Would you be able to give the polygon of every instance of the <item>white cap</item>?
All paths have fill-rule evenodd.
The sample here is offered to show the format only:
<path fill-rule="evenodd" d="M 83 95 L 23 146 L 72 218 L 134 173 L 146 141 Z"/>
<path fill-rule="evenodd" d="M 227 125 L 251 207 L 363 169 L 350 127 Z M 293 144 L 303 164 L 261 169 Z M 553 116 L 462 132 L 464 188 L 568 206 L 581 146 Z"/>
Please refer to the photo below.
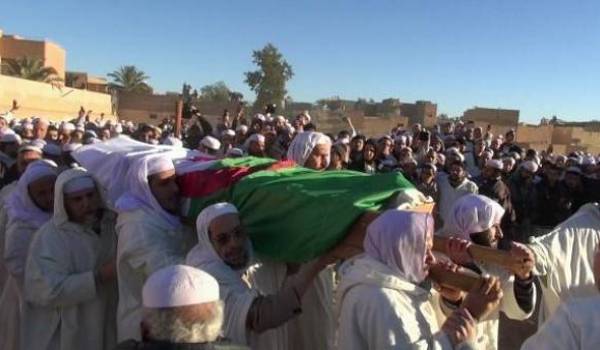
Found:
<path fill-rule="evenodd" d="M 73 193 L 96 188 L 95 182 L 91 176 L 86 175 L 84 176 L 79 176 L 67 181 L 63 187 L 63 194 L 71 194 Z"/>
<path fill-rule="evenodd" d="M 256 114 L 254 117 L 254 119 L 256 119 L 260 120 L 264 122 L 266 121 L 266 117 L 262 114 L 258 113 L 260 114 Z"/>
<path fill-rule="evenodd" d="M 231 129 L 225 129 L 227 130 L 223 130 L 221 134 L 223 136 L 227 136 L 234 137 L 235 135 L 235 131 Z"/>
<path fill-rule="evenodd" d="M 238 148 L 232 148 L 228 150 L 226 154 L 227 157 L 243 157 L 244 155 L 244 151 Z"/>
<path fill-rule="evenodd" d="M 143 287 L 142 292 L 143 306 L 147 308 L 168 308 L 195 305 L 205 303 L 214 302 L 219 300 L 219 285 L 215 278 L 203 271 L 194 267 L 182 265 L 171 265 L 158 270 L 151 275 L 146 281 Z"/>
<path fill-rule="evenodd" d="M 536 173 L 539 167 L 538 164 L 533 161 L 524 161 L 521 165 L 521 167 L 529 171 L 529 172 Z"/>
<path fill-rule="evenodd" d="M 248 126 L 242 124 L 242 125 L 237 126 L 236 130 L 237 132 L 241 132 L 245 134 L 246 133 L 248 132 Z"/>
<path fill-rule="evenodd" d="M 31 151 L 36 152 L 40 154 L 43 154 L 42 149 L 36 146 L 30 144 L 26 144 L 26 145 L 21 146 L 18 151 L 18 153 L 21 153 L 27 151 Z"/>
<path fill-rule="evenodd" d="M 22 140 L 20 136 L 10 129 L 6 129 L 8 130 L 5 130 L 0 138 L 0 143 L 15 143 L 20 144 Z"/>
<path fill-rule="evenodd" d="M 68 122 L 61 126 L 63 131 L 71 132 L 75 130 L 75 125 L 72 123 Z"/>
<path fill-rule="evenodd" d="M 498 170 L 503 170 L 503 162 L 500 160 L 495 159 L 491 159 L 486 162 L 485 166 L 491 168 Z"/>
<path fill-rule="evenodd" d="M 202 139 L 201 144 L 201 145 L 212 150 L 216 151 L 220 149 L 221 145 L 220 141 L 215 138 L 211 136 L 206 136 Z"/>

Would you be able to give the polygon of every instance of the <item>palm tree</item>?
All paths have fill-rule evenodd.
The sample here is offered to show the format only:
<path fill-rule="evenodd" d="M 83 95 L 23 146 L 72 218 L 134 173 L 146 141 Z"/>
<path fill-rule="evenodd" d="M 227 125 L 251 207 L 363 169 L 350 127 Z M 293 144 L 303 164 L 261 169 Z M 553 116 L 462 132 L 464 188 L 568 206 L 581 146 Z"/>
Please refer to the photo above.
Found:
<path fill-rule="evenodd" d="M 7 60 L 6 64 L 7 70 L 7 75 L 9 75 L 25 79 L 49 83 L 56 83 L 64 81 L 59 77 L 57 71 L 52 67 L 45 67 L 42 59 L 40 58 L 24 56 L 15 60 Z"/>
<path fill-rule="evenodd" d="M 111 87 L 128 92 L 143 93 L 152 93 L 153 88 L 145 82 L 150 78 L 144 72 L 131 65 L 120 66 L 119 69 L 107 74 L 114 81 L 108 85 Z"/>

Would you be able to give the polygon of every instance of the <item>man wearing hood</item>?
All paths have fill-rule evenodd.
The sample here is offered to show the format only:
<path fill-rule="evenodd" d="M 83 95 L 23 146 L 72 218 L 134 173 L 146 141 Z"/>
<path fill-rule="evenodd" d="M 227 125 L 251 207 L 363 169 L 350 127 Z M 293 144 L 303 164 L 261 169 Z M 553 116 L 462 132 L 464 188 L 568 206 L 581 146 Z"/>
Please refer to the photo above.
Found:
<path fill-rule="evenodd" d="M 302 314 L 307 299 L 305 294 L 320 271 L 327 265 L 329 257 L 327 255 L 302 267 L 297 273 L 293 274 L 281 264 L 254 261 L 251 243 L 244 231 L 237 209 L 230 203 L 218 203 L 206 208 L 199 214 L 196 224 L 199 244 L 190 251 L 187 257 L 187 264 L 203 270 L 215 277 L 219 283 L 221 299 L 224 303 L 224 316 L 223 333 L 225 337 L 235 342 L 250 345 L 252 349 L 276 349 L 280 350 L 293 349 L 331 349 L 331 339 L 324 338 L 327 334 L 317 331 L 317 328 L 325 328 L 324 319 L 312 319 L 312 328 L 304 330 L 309 336 L 301 339 L 302 333 L 296 334 L 299 330 L 288 321 Z M 319 305 L 324 308 L 331 305 Z"/>
<path fill-rule="evenodd" d="M 104 209 L 101 197 L 94 179 L 82 168 L 68 170 L 59 175 L 56 181 L 54 193 L 54 213 L 51 219 L 37 231 L 31 244 L 25 270 L 23 319 L 20 345 L 24 349 L 82 349 L 91 350 L 111 349 L 115 344 L 114 320 L 116 305 L 116 283 L 115 258 L 116 238 L 114 229 L 115 214 Z"/>
<path fill-rule="evenodd" d="M 5 201 L 8 197 L 15 189 L 17 186 L 17 180 L 25 171 L 28 165 L 33 162 L 42 158 L 42 150 L 37 147 L 26 145 L 19 148 L 19 149 L 16 161 L 12 168 L 14 170 L 15 176 L 10 183 L 5 183 L 0 192 L 0 252 L 4 252 L 5 236 L 8 219 L 7 212 L 5 206 Z M 0 259 L 0 290 L 2 290 L 7 277 L 7 273 L 4 265 L 4 261 Z"/>
<path fill-rule="evenodd" d="M 497 305 L 503 295 L 496 277 L 484 278 L 467 296 L 464 301 L 440 326 L 436 317 L 435 306 L 436 299 L 424 283 L 430 267 L 436 263 L 432 252 L 434 224 L 431 215 L 399 210 L 388 210 L 378 216 L 369 226 L 363 243 L 364 253 L 346 261 L 340 268 L 341 280 L 337 292 L 337 304 L 339 320 L 338 339 L 338 350 L 386 349 L 444 349 L 471 348 L 475 337 L 475 321 L 484 316 Z"/>
<path fill-rule="evenodd" d="M 518 243 L 511 243 L 510 252 L 515 258 L 521 259 L 522 263 L 510 270 L 473 260 L 467 251 L 471 242 L 496 249 L 503 236 L 500 224 L 505 211 L 498 203 L 485 196 L 471 194 L 461 198 L 455 203 L 450 220 L 443 229 L 443 233 L 452 237 L 448 246 L 448 256 L 455 263 L 479 274 L 487 274 L 498 276 L 503 290 L 504 297 L 496 309 L 477 326 L 478 342 L 484 344 L 483 348 L 493 350 L 498 348 L 498 340 L 499 312 L 503 312 L 508 318 L 516 320 L 524 320 L 530 317 L 533 313 L 536 300 L 535 288 L 532 271 L 534 262 L 534 256 L 526 247 Z M 440 304 L 442 311 L 449 313 L 461 302 L 463 297 L 460 292 L 453 295 L 444 297 Z"/>
<path fill-rule="evenodd" d="M 194 234 L 183 227 L 178 214 L 180 203 L 179 189 L 176 180 L 174 164 L 169 157 L 161 154 L 155 154 L 135 159 L 130 166 L 127 175 L 127 191 L 116 202 L 118 217 L 116 228 L 119 237 L 118 242 L 117 265 L 119 284 L 119 302 L 117 324 L 119 342 L 131 339 L 141 341 L 140 326 L 142 315 L 142 290 L 145 280 L 155 271 L 166 266 L 183 262 L 186 254 L 193 244 Z"/>
<path fill-rule="evenodd" d="M 287 155 L 288 160 L 292 160 L 300 166 L 316 170 L 324 170 L 328 167 L 330 160 L 331 145 L 332 145 L 331 139 L 324 133 L 308 131 L 297 134 L 292 141 L 288 150 Z"/>
<path fill-rule="evenodd" d="M 5 265 L 9 274 L 7 282 L 0 299 L 0 313 L 2 317 L 2 323 L 0 323 L 0 349 L 18 349 L 21 304 L 23 300 L 23 289 L 24 273 L 28 250 L 34 233 L 52 217 L 54 196 L 54 185 L 57 175 L 57 167 L 54 163 L 43 160 L 39 160 L 30 164 L 18 182 L 16 190 L 9 195 L 5 203 L 8 220 L 5 242 L 5 247 L 2 252 Z"/>

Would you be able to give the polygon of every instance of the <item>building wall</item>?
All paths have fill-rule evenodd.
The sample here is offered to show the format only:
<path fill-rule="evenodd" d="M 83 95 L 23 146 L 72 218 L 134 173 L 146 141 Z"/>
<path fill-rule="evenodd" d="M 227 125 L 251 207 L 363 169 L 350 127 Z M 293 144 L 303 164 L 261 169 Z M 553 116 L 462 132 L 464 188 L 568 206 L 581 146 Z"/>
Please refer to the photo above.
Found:
<path fill-rule="evenodd" d="M 486 124 L 491 124 L 499 126 L 516 127 L 518 126 L 519 118 L 519 110 L 497 109 L 475 107 L 464 112 L 462 119 L 465 121 L 472 121 Z"/>
<path fill-rule="evenodd" d="M 431 127 L 435 125 L 437 121 L 437 104 L 434 104 L 428 101 L 417 101 L 414 103 L 402 103 L 400 107 L 400 113 L 402 117 L 407 117 L 409 125 L 406 126 L 410 128 L 410 125 L 418 123 L 426 127 Z"/>
<path fill-rule="evenodd" d="M 104 113 L 107 117 L 112 115 L 111 95 L 63 87 L 62 89 L 56 88 L 49 84 L 43 83 L 12 77 L 0 75 L 0 113 L 11 109 L 13 99 L 17 100 L 20 107 L 14 114 L 18 117 L 28 117 L 35 116 L 44 117 L 54 120 L 60 120 L 71 119 L 76 116 L 81 106 L 88 110 L 93 110 L 93 115 L 98 115 Z"/>
<path fill-rule="evenodd" d="M 13 36 L 8 36 L 4 35 L 0 37 L 1 45 L 1 51 L 0 55 L 4 61 L 17 59 L 26 56 L 39 58 L 43 60 L 46 67 L 52 67 L 57 71 L 57 75 L 64 80 L 65 76 L 66 53 L 63 48 L 51 42 L 28 40 Z"/>

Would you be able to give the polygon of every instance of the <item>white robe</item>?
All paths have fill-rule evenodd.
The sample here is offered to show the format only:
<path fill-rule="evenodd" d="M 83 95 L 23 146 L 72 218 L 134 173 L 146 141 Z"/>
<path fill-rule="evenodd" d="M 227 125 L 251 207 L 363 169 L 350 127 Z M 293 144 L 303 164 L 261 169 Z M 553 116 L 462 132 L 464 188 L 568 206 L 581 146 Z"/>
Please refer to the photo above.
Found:
<path fill-rule="evenodd" d="M 112 349 L 115 345 L 115 335 L 114 322 L 116 303 L 116 283 L 109 283 L 98 287 L 95 282 L 94 271 L 115 257 L 116 239 L 114 228 L 115 214 L 108 211 L 104 212 L 99 236 L 92 230 L 69 221 L 64 206 L 62 193 L 64 184 L 78 175 L 58 179 L 56 185 L 54 217 L 36 233 L 30 247 L 25 272 L 24 294 L 25 298 L 22 323 L 21 345 L 23 349 L 52 349 L 69 350 L 74 349 L 97 350 Z"/>
<path fill-rule="evenodd" d="M 597 204 L 585 204 L 574 215 L 559 225 L 551 232 L 543 236 L 533 239 L 532 243 L 528 245 L 535 254 L 536 260 L 534 271 L 540 278 L 542 290 L 542 304 L 540 308 L 539 320 L 540 324 L 551 316 L 561 303 L 576 298 L 594 296 L 598 293 L 594 282 L 593 263 L 594 252 L 600 241 L 600 210 Z"/>
<path fill-rule="evenodd" d="M 117 267 L 119 287 L 119 300 L 117 322 L 118 338 L 119 342 L 130 339 L 141 340 L 141 332 L 140 325 L 142 318 L 142 288 L 147 278 L 155 271 L 163 267 L 184 262 L 186 254 L 193 244 L 195 236 L 192 231 L 183 226 L 179 229 L 173 230 L 159 217 L 142 209 L 119 213 L 116 228 L 118 237 L 117 260 Z"/>
<path fill-rule="evenodd" d="M 476 184 L 466 178 L 458 187 L 452 187 L 449 181 L 448 175 L 444 175 L 440 174 L 437 178 L 438 185 L 440 193 L 439 210 L 440 215 L 444 223 L 449 222 L 452 215 L 452 209 L 456 200 L 465 195 L 471 193 L 478 194 L 478 188 Z"/>
<path fill-rule="evenodd" d="M 499 337 L 498 336 L 500 312 L 504 313 L 508 318 L 515 320 L 523 320 L 527 319 L 532 315 L 535 308 L 536 297 L 535 284 L 533 284 L 533 294 L 532 309 L 528 312 L 523 311 L 518 304 L 514 291 L 514 275 L 499 266 L 478 264 L 478 267 L 483 271 L 481 273 L 496 276 L 500 279 L 503 296 L 498 307 L 489 314 L 485 319 L 478 322 L 476 329 L 477 335 L 475 343 L 479 344 L 478 349 L 494 350 L 498 348 Z M 448 315 L 453 311 L 452 307 L 442 301 L 440 295 L 440 306 L 444 314 Z"/>
<path fill-rule="evenodd" d="M 262 261 L 251 265 L 244 271 L 239 272 L 233 270 L 220 260 L 203 265 L 197 263 L 201 255 L 202 247 L 198 244 L 190 252 L 185 263 L 205 270 L 219 281 L 221 299 L 225 305 L 223 335 L 235 343 L 248 344 L 252 349 L 261 350 L 326 349 L 331 349 L 334 329 L 332 303 L 327 301 L 327 295 L 332 296 L 332 290 L 333 278 L 329 269 L 324 270 L 310 287 L 302 299 L 302 313 L 279 327 L 260 333 L 248 332 L 246 325 L 248 312 L 254 300 L 260 295 L 270 295 L 278 293 L 284 285 L 286 280 L 287 269 L 284 264 Z"/>
<path fill-rule="evenodd" d="M 5 288 L 0 299 L 0 313 L 3 317 L 3 321 L 0 325 L 0 349 L 19 349 L 19 340 L 21 313 L 23 298 L 23 290 L 25 266 L 29 247 L 37 228 L 30 223 L 19 220 L 10 220 L 6 233 L 5 246 L 3 256 L 9 275 Z"/>
<path fill-rule="evenodd" d="M 560 305 L 552 316 L 538 331 L 538 332 L 526 340 L 521 349 L 524 350 L 568 350 L 600 349 L 600 333 L 597 328 L 600 323 L 600 296 L 597 295 L 592 297 L 576 299 Z"/>
<path fill-rule="evenodd" d="M 338 288 L 336 301 L 339 309 L 339 322 L 337 348 L 341 350 L 374 350 L 397 349 L 453 349 L 450 339 L 439 327 L 435 305 L 437 298 L 425 290 L 401 278 L 390 268 L 366 255 L 361 255 L 344 263 L 340 269 L 341 281 Z"/>
<path fill-rule="evenodd" d="M 4 252 L 5 238 L 8 220 L 7 212 L 4 203 L 5 199 L 7 199 L 11 192 L 15 189 L 17 185 L 17 181 L 15 181 L 3 187 L 0 191 L 0 252 Z M 4 263 L 3 259 L 0 259 L 0 295 L 3 290 L 6 282 L 9 276 Z"/>

